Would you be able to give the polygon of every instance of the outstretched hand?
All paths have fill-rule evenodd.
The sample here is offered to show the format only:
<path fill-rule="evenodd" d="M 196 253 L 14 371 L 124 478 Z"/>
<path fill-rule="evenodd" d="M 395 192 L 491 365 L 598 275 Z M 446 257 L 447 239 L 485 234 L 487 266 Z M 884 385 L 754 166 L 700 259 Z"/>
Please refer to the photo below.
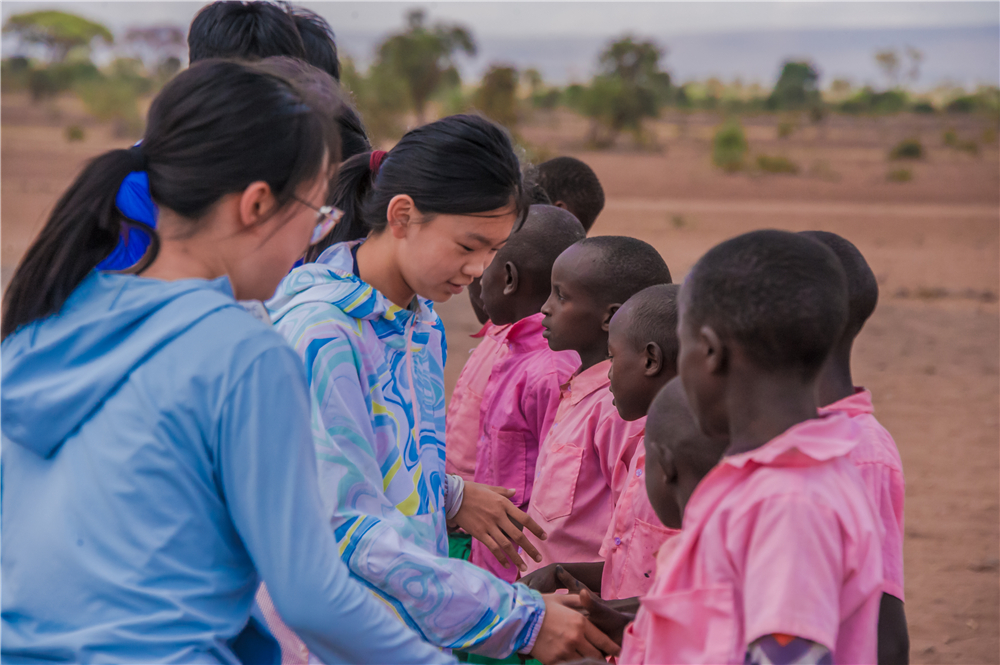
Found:
<path fill-rule="evenodd" d="M 521 531 L 526 528 L 543 541 L 547 536 L 538 524 L 524 512 L 517 508 L 510 500 L 516 492 L 512 489 L 466 481 L 461 506 L 448 526 L 458 526 L 485 545 L 505 568 L 512 563 L 523 572 L 527 567 L 518 552 L 518 546 L 536 562 L 541 560 L 541 555 Z"/>
<path fill-rule="evenodd" d="M 617 644 L 621 646 L 625 627 L 635 619 L 635 614 L 623 612 L 615 608 L 592 592 L 584 585 L 570 574 L 561 566 L 557 566 L 556 573 L 556 579 L 572 594 L 578 594 L 581 606 L 589 620 Z"/>
<path fill-rule="evenodd" d="M 581 600 L 577 595 L 543 595 L 546 611 L 534 647 L 529 655 L 547 665 L 575 661 L 583 658 L 602 660 L 609 655 L 617 655 L 620 651 L 619 647 L 581 613 L 582 608 Z"/>

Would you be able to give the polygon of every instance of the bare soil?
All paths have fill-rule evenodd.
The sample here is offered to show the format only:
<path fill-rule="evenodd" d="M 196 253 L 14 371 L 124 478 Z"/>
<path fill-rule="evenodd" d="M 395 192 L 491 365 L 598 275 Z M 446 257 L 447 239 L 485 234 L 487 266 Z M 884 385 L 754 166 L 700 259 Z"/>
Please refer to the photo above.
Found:
<path fill-rule="evenodd" d="M 879 279 L 882 301 L 857 342 L 854 363 L 855 380 L 873 390 L 877 415 L 895 437 L 903 459 L 907 483 L 905 556 L 907 608 L 914 663 L 1000 663 L 1000 307 L 1000 162 L 995 127 L 983 119 L 963 117 L 827 118 L 818 128 L 803 120 L 790 138 L 777 139 L 777 118 L 764 116 L 744 120 L 752 154 L 782 155 L 801 165 L 800 175 L 725 174 L 710 166 L 711 134 L 720 118 L 707 114 L 671 114 L 651 126 L 645 150 L 630 150 L 627 139 L 607 153 L 586 150 L 587 121 L 561 111 L 535 115 L 519 132 L 542 155 L 573 154 L 592 165 L 605 187 L 608 203 L 591 234 L 633 235 L 652 243 L 663 255 L 678 281 L 703 252 L 722 240 L 753 228 L 824 229 L 846 236 L 864 252 Z M 0 123 L 0 239 L 0 267 L 4 284 L 60 194 L 87 159 L 107 149 L 129 146 L 131 139 L 115 137 L 109 127 L 88 121 L 71 98 L 36 107 L 19 95 L 3 95 Z M 464 294 L 438 306 L 448 330 L 450 357 L 446 371 L 449 394 L 474 342 L 469 336 L 479 329 Z M 910 163 L 888 161 L 888 150 L 899 140 L 917 136 L 928 150 L 925 159 Z M 979 139 L 979 155 L 955 151 L 943 143 L 943 132 L 953 127 L 962 139 Z M 63 130 L 76 122 L 85 127 L 86 140 L 69 144 Z M 910 168 L 914 179 L 905 183 L 887 182 L 888 170 Z"/>

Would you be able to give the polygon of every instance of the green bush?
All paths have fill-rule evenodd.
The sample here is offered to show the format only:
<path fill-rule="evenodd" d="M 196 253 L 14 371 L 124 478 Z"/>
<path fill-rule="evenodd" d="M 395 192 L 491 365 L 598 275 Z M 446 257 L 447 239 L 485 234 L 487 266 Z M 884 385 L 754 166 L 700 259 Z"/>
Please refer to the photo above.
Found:
<path fill-rule="evenodd" d="M 74 124 L 66 127 L 65 134 L 66 140 L 69 142 L 77 142 L 85 140 L 85 131 L 80 125 Z"/>
<path fill-rule="evenodd" d="M 976 156 L 979 152 L 979 146 L 974 140 L 964 140 L 960 139 L 954 129 L 947 129 L 943 135 L 943 144 L 956 150 L 967 152 Z"/>
<path fill-rule="evenodd" d="M 925 154 L 924 148 L 918 139 L 913 138 L 903 140 L 891 149 L 888 157 L 893 160 L 911 160 L 922 159 Z"/>
<path fill-rule="evenodd" d="M 760 170 L 768 173 L 789 174 L 798 174 L 800 170 L 799 166 L 787 158 L 782 156 L 773 156 L 762 154 L 757 156 L 756 161 L 757 166 Z"/>
<path fill-rule="evenodd" d="M 738 119 L 730 118 L 718 128 L 714 136 L 712 158 L 713 163 L 727 172 L 734 172 L 743 168 L 745 156 L 749 148 L 744 130 Z"/>
<path fill-rule="evenodd" d="M 887 180 L 891 182 L 900 183 L 911 181 L 913 177 L 912 170 L 905 168 L 897 169 L 892 170 L 887 173 Z"/>
<path fill-rule="evenodd" d="M 789 138 L 794 132 L 796 128 L 796 122 L 792 119 L 782 119 L 777 126 L 777 135 L 779 139 Z"/>
<path fill-rule="evenodd" d="M 911 110 L 915 113 L 922 114 L 933 114 L 937 111 L 930 102 L 926 101 L 918 101 L 913 105 Z"/>

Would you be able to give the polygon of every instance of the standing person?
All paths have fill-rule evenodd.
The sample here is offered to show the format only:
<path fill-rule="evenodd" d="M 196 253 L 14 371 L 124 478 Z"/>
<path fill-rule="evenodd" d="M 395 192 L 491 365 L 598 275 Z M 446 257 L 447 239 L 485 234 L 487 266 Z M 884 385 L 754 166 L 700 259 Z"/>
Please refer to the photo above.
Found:
<path fill-rule="evenodd" d="M 599 180 L 591 167 L 580 160 L 569 156 L 560 156 L 544 162 L 537 167 L 536 174 L 537 183 L 555 206 L 567 209 L 576 216 L 588 233 L 605 205 L 605 195 Z"/>
<path fill-rule="evenodd" d="M 263 577 L 286 620 L 325 662 L 446 662 L 448 658 L 401 625 L 348 574 L 323 519 L 309 422 L 310 398 L 301 362 L 278 334 L 245 311 L 234 299 L 265 299 L 310 241 L 327 230 L 331 212 L 321 209 L 338 146 L 329 113 L 313 110 L 307 97 L 283 79 L 236 62 L 208 61 L 179 74 L 153 101 L 142 146 L 105 153 L 91 162 L 65 193 L 15 273 L 4 299 L 2 390 L 2 648 L 4 661 L 237 663 L 254 593 Z M 153 260 L 142 276 L 100 273 L 93 268 L 113 250 L 128 212 L 115 207 L 123 181 L 144 181 L 159 211 L 159 230 L 151 231 Z"/>
<path fill-rule="evenodd" d="M 490 489 L 445 473 L 444 436 L 444 330 L 431 301 L 446 301 L 479 276 L 526 210 L 519 165 L 508 135 L 498 126 L 478 116 L 452 116 L 410 131 L 389 151 L 356 156 L 343 164 L 333 198 L 345 213 L 343 221 L 318 245 L 327 249 L 286 276 L 268 307 L 277 328 L 302 356 L 317 405 L 313 420 L 321 486 L 330 523 L 350 570 L 433 644 L 495 657 L 527 652 L 545 663 L 615 652 L 617 647 L 567 604 L 577 597 L 544 597 L 522 585 L 512 585 L 467 562 L 448 557 L 447 525 L 452 524 L 478 536 L 511 517 L 540 534 L 539 528 L 505 498 Z M 525 541 L 518 531 L 515 543 Z"/>

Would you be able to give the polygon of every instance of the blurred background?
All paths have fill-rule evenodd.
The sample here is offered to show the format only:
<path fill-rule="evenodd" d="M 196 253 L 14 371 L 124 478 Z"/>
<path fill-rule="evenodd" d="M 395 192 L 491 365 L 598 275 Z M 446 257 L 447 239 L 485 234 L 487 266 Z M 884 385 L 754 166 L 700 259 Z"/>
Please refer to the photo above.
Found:
<path fill-rule="evenodd" d="M 442 3 L 297 2 L 324 17 L 335 30 L 345 84 L 378 146 L 388 149 L 407 129 L 447 114 L 478 111 L 509 127 L 526 163 L 570 154 L 592 165 L 603 185 L 608 201 L 591 234 L 634 235 L 658 247 L 678 281 L 703 252 L 723 239 L 754 228 L 825 229 L 846 236 L 864 252 L 880 281 L 880 305 L 855 346 L 855 380 L 873 390 L 877 415 L 896 437 L 907 477 L 906 604 L 914 663 L 1000 663 L 1000 140 L 1000 2 L 900 2 Z M 142 137 L 144 114 L 154 94 L 187 63 L 186 29 L 202 2 L 6 2 L 2 3 L 0 276 L 5 283 L 61 193 L 88 158 Z M 438 306 L 449 335 L 448 394 L 479 329 L 464 294 Z"/>

